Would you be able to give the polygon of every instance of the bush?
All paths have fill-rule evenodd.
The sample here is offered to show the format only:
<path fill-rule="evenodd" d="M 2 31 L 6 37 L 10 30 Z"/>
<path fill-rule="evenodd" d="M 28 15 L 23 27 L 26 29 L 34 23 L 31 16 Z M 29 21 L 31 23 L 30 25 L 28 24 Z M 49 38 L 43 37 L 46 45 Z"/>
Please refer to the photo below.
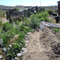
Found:
<path fill-rule="evenodd" d="M 49 13 L 46 11 L 42 13 L 47 17 L 48 15 L 49 17 Z"/>
<path fill-rule="evenodd" d="M 50 15 L 54 12 L 52 10 L 49 10 L 47 11 Z"/>
<path fill-rule="evenodd" d="M 3 23 L 5 24 L 2 24 L 2 29 L 6 32 L 12 28 L 11 24 L 7 23 Z"/>
<path fill-rule="evenodd" d="M 23 38 L 24 40 L 25 34 L 23 32 L 21 33 L 19 33 L 18 38 L 21 38 L 19 39 Z"/>
<path fill-rule="evenodd" d="M 33 14 L 30 22 L 30 27 L 36 29 L 34 28 L 39 27 L 40 24 L 38 18 L 36 18 Z"/>
<path fill-rule="evenodd" d="M 5 46 L 9 43 L 7 42 L 10 41 L 11 35 L 9 33 L 5 32 L 6 33 L 2 34 L 3 44 L 3 46 Z"/>
<path fill-rule="evenodd" d="M 0 11 L 0 17 L 5 17 L 5 13 L 1 10 Z"/>
<path fill-rule="evenodd" d="M 0 22 L 0 27 L 2 24 L 2 22 Z"/>
<path fill-rule="evenodd" d="M 42 18 L 39 19 L 39 22 L 44 21 L 46 20 L 42 17 Z"/>
<path fill-rule="evenodd" d="M 59 32 L 59 29 L 58 28 L 54 28 L 53 31 L 58 32 Z"/>
<path fill-rule="evenodd" d="M 11 58 L 15 58 L 18 52 L 19 54 L 22 49 L 23 45 L 22 43 L 16 43 L 18 44 L 13 44 L 11 48 L 10 46 L 10 48 L 7 52 L 7 57 L 11 60 Z"/>

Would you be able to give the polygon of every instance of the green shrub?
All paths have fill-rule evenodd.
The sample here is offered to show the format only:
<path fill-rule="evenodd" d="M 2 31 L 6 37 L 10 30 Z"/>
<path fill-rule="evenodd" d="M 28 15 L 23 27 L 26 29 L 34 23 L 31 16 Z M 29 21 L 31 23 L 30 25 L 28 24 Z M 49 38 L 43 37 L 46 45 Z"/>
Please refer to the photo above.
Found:
<path fill-rule="evenodd" d="M 39 22 L 44 21 L 46 20 L 42 17 L 42 18 L 39 19 Z"/>
<path fill-rule="evenodd" d="M 47 11 L 50 15 L 54 12 L 52 10 L 49 10 Z"/>
<path fill-rule="evenodd" d="M 47 17 L 48 15 L 49 17 L 49 13 L 46 11 L 42 13 Z"/>
<path fill-rule="evenodd" d="M 7 42 L 10 41 L 11 35 L 6 32 L 3 34 L 2 33 L 3 45 L 4 46 L 5 46 L 9 43 Z"/>
<path fill-rule="evenodd" d="M 2 22 L 0 22 L 0 27 L 2 24 Z"/>
<path fill-rule="evenodd" d="M 30 22 L 30 27 L 33 28 L 39 27 L 39 22 L 38 18 L 36 18 L 33 14 Z"/>
<path fill-rule="evenodd" d="M 2 23 L 2 29 L 6 32 L 12 28 L 11 26 L 12 25 L 8 23 L 4 23 L 3 25 Z"/>
<path fill-rule="evenodd" d="M 53 31 L 58 32 L 59 32 L 59 29 L 58 28 L 54 28 Z"/>
<path fill-rule="evenodd" d="M 18 44 L 13 44 L 11 48 L 10 46 L 10 48 L 7 52 L 7 57 L 11 60 L 11 58 L 17 57 L 16 56 L 18 52 L 19 54 L 22 49 L 23 45 L 22 43 L 16 43 Z"/>
<path fill-rule="evenodd" d="M 1 10 L 0 11 L 0 17 L 5 17 L 5 13 Z"/>
<path fill-rule="evenodd" d="M 23 38 L 24 40 L 25 34 L 23 32 L 21 33 L 19 33 L 18 38 L 21 38 L 19 39 Z"/>

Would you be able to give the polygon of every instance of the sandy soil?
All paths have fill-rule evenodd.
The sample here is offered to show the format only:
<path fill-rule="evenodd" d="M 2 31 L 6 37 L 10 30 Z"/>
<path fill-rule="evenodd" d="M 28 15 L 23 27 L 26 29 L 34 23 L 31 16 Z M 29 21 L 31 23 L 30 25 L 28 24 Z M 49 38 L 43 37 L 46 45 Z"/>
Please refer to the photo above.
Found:
<path fill-rule="evenodd" d="M 42 32 L 37 32 L 37 31 L 29 35 L 27 39 L 25 39 L 29 41 L 29 42 L 26 48 L 27 48 L 28 52 L 23 55 L 23 60 L 60 60 L 60 54 L 59 56 L 58 51 L 55 47 L 57 46 L 58 49 L 58 44 L 60 44 L 59 38 L 51 32 L 53 31 L 48 28 L 47 28 Z M 55 53 L 57 50 L 57 54 Z M 60 48 L 60 47 L 59 46 L 59 48 Z"/>
<path fill-rule="evenodd" d="M 50 16 L 47 17 L 47 18 L 55 22 L 56 22 L 56 20 Z"/>
<path fill-rule="evenodd" d="M 0 21 L 2 21 L 2 23 L 5 23 L 10 21 L 5 18 L 0 18 Z"/>

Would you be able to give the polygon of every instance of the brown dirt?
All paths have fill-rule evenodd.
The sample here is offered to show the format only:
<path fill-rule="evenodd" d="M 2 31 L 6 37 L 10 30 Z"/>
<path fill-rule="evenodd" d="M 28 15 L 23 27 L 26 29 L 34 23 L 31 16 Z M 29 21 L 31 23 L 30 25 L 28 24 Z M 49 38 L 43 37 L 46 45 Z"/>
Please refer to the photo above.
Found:
<path fill-rule="evenodd" d="M 2 21 L 2 23 L 5 23 L 10 21 L 5 18 L 0 18 L 0 21 Z"/>
<path fill-rule="evenodd" d="M 47 18 L 55 22 L 56 24 L 56 20 L 50 16 L 47 17 Z"/>
<path fill-rule="evenodd" d="M 29 42 L 26 48 L 27 48 L 28 52 L 23 55 L 23 60 L 60 60 L 60 54 L 58 54 L 59 51 L 56 49 L 55 49 L 57 45 L 57 49 L 58 47 L 58 45 L 60 42 L 58 37 L 51 32 L 53 31 L 48 28 L 47 28 L 42 32 L 37 32 L 37 31 L 33 33 L 30 35 L 28 35 L 30 36 L 26 39 L 30 41 Z M 57 55 L 55 52 L 57 51 Z M 59 46 L 59 48 L 60 48 L 60 47 Z"/>

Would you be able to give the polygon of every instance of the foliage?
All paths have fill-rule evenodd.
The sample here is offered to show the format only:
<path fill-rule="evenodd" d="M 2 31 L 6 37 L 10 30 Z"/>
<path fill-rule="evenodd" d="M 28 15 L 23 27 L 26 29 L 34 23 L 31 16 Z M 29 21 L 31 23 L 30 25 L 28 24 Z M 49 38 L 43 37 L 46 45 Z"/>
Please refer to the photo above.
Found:
<path fill-rule="evenodd" d="M 16 25 L 19 25 L 19 21 L 17 19 L 15 22 Z"/>
<path fill-rule="evenodd" d="M 0 11 L 0 17 L 5 17 L 5 13 L 1 10 Z"/>
<path fill-rule="evenodd" d="M 43 17 L 39 19 L 39 22 L 44 21 L 44 18 Z"/>
<path fill-rule="evenodd" d="M 48 15 L 49 17 L 49 13 L 46 11 L 42 13 L 47 17 Z"/>
<path fill-rule="evenodd" d="M 8 23 L 4 23 L 3 25 L 2 23 L 2 29 L 6 32 L 12 28 L 11 26 L 12 25 Z"/>
<path fill-rule="evenodd" d="M 18 38 L 22 39 L 23 38 L 24 40 L 25 34 L 23 32 L 19 34 L 18 37 Z"/>
<path fill-rule="evenodd" d="M 2 24 L 2 22 L 0 22 L 0 27 Z"/>
<path fill-rule="evenodd" d="M 39 27 L 39 21 L 37 17 L 36 19 L 34 15 L 32 15 L 30 23 L 30 27 L 34 28 Z"/>
<path fill-rule="evenodd" d="M 18 9 L 20 8 L 16 7 L 17 10 L 20 10 Z"/>
<path fill-rule="evenodd" d="M 28 18 L 31 14 L 28 10 L 27 15 Z"/>
<path fill-rule="evenodd" d="M 45 11 L 45 7 L 43 7 L 42 9 L 43 13 Z"/>
<path fill-rule="evenodd" d="M 18 54 L 16 53 L 20 53 L 20 51 L 21 51 L 23 46 L 22 43 L 15 43 L 17 44 L 13 44 L 11 48 L 10 46 L 10 48 L 7 52 L 7 56 L 9 59 L 13 58 Z"/>
<path fill-rule="evenodd" d="M 50 15 L 54 12 L 52 10 L 49 10 L 47 11 Z"/>
<path fill-rule="evenodd" d="M 54 28 L 53 31 L 58 32 L 59 32 L 59 29 L 58 28 Z"/>
<path fill-rule="evenodd" d="M 6 46 L 7 45 L 9 40 L 10 40 L 11 36 L 8 32 L 6 32 L 2 35 L 3 41 L 3 46 Z"/>

